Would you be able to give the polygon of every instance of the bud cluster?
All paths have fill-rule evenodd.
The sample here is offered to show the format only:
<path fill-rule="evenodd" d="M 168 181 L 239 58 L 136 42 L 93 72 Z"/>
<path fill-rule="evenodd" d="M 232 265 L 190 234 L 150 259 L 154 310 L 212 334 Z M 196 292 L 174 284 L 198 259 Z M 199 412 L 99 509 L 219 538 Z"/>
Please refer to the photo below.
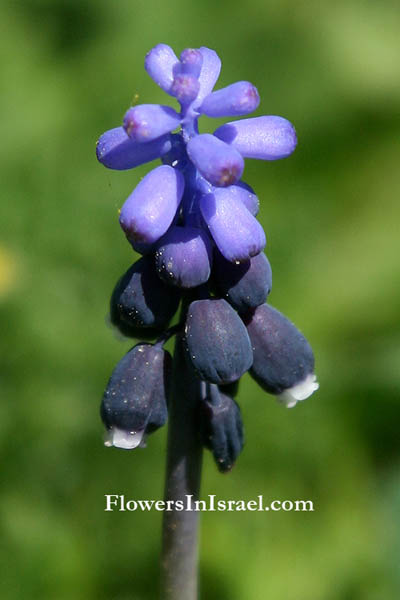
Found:
<path fill-rule="evenodd" d="M 263 116 L 227 122 L 212 133 L 198 133 L 198 119 L 202 114 L 212 117 L 241 117 L 253 112 L 260 104 L 257 89 L 248 81 L 241 81 L 213 92 L 221 67 L 219 56 L 209 48 L 185 49 L 178 58 L 169 46 L 160 43 L 146 55 L 145 68 L 150 77 L 168 94 L 178 101 L 181 110 L 158 104 L 143 104 L 128 108 L 121 126 L 103 133 L 97 144 L 97 158 L 106 167 L 119 170 L 129 169 L 158 158 L 163 164 L 152 169 L 139 183 L 122 206 L 119 221 L 129 243 L 142 257 L 131 266 L 117 283 L 111 296 L 110 313 L 112 322 L 125 336 L 158 341 L 135 345 L 115 368 L 104 395 L 101 414 L 108 433 L 106 444 L 126 448 L 144 445 L 145 435 L 166 423 L 171 357 L 163 347 L 164 340 L 177 331 L 184 339 L 188 366 L 203 388 L 199 409 L 199 433 L 205 446 L 211 450 L 221 471 L 230 470 L 243 446 L 243 430 L 239 407 L 233 398 L 240 378 L 247 370 L 263 388 L 288 406 L 293 406 L 317 389 L 312 351 L 306 339 L 287 318 L 266 303 L 272 284 L 271 266 L 263 251 L 266 244 L 265 234 L 257 218 L 259 202 L 254 190 L 242 180 L 245 158 L 272 160 L 288 157 L 294 150 L 297 142 L 295 130 L 290 122 L 280 116 Z M 182 300 L 183 311 L 180 326 L 167 330 Z"/>

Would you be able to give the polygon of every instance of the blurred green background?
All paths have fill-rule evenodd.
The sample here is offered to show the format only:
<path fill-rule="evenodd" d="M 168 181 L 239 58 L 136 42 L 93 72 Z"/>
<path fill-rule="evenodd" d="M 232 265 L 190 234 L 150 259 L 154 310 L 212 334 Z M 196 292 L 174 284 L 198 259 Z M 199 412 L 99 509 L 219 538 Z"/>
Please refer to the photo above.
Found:
<path fill-rule="evenodd" d="M 123 494 L 132 499 L 162 498 L 166 427 L 151 438 L 146 451 L 127 452 L 103 448 L 98 406 L 109 373 L 131 344 L 117 339 L 105 323 L 109 294 L 118 276 L 132 263 L 132 253 L 118 227 L 117 210 L 149 166 L 126 172 L 108 172 L 95 160 L 95 141 L 104 130 L 117 126 L 136 93 L 140 102 L 170 102 L 143 71 L 144 54 L 159 41 L 170 44 L 178 54 L 184 47 L 205 45 L 217 50 L 224 64 L 218 87 L 244 78 L 254 82 L 262 96 L 258 114 L 280 114 L 296 125 L 300 144 L 291 159 L 270 163 L 247 161 L 245 177 L 261 198 L 260 218 L 269 237 L 267 251 L 274 270 L 274 288 L 269 300 L 300 327 L 314 347 L 321 390 L 295 410 L 285 410 L 246 377 L 238 394 L 246 429 L 247 445 L 231 475 L 219 475 L 208 453 L 205 457 L 202 495 L 215 494 L 221 499 L 312 499 L 314 513 L 203 513 L 201 535 L 201 587 L 203 600 L 392 600 L 400 595 L 400 446 L 399 441 L 400 339 L 399 198 L 400 118 L 400 14 L 398 0 L 295 1 L 281 0 L 154 2 L 119 0 L 2 0 L 0 10 L 1 231 L 0 244 L 0 419 L 2 466 L 0 508 L 1 597 L 5 600 L 148 600 L 157 598 L 161 513 L 104 513 L 104 494 Z M 211 122 L 202 120 L 202 131 L 210 130 Z"/>

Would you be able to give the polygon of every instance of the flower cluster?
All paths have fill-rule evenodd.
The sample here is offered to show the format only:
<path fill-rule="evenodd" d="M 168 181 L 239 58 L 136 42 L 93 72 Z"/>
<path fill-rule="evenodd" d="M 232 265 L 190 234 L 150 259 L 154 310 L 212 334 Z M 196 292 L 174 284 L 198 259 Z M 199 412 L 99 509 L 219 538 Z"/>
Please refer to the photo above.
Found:
<path fill-rule="evenodd" d="M 289 156 L 295 149 L 297 141 L 294 128 L 288 120 L 278 116 L 262 116 L 227 122 L 212 133 L 198 133 L 198 118 L 202 115 L 213 117 L 241 117 L 253 112 L 260 105 L 257 89 L 248 81 L 241 81 L 213 92 L 221 67 L 219 56 L 209 48 L 185 49 L 178 58 L 169 46 L 160 43 L 146 55 L 145 68 L 150 77 L 168 94 L 178 100 L 180 111 L 164 105 L 144 104 L 128 108 L 121 126 L 103 133 L 97 144 L 97 158 L 106 167 L 119 170 L 129 169 L 158 158 L 163 162 L 143 178 L 122 206 L 119 222 L 131 246 L 143 256 L 131 266 L 118 282 L 112 294 L 110 309 L 112 322 L 124 335 L 150 340 L 162 335 L 158 342 L 137 344 L 118 364 L 112 375 L 103 399 L 101 415 L 108 432 L 107 444 L 130 449 L 144 443 L 144 436 L 166 422 L 171 357 L 162 345 L 168 337 L 168 325 L 183 299 L 183 336 L 189 368 L 204 384 L 199 410 L 199 429 L 205 446 L 211 449 L 222 472 L 231 468 L 243 445 L 242 425 L 239 407 L 233 399 L 239 379 L 247 370 L 264 389 L 289 406 L 307 397 L 317 388 L 312 350 L 304 337 L 289 320 L 265 302 L 273 284 L 270 263 L 263 252 L 266 242 L 264 231 L 257 219 L 259 201 L 253 189 L 241 179 L 244 168 L 244 158 L 275 160 Z"/>

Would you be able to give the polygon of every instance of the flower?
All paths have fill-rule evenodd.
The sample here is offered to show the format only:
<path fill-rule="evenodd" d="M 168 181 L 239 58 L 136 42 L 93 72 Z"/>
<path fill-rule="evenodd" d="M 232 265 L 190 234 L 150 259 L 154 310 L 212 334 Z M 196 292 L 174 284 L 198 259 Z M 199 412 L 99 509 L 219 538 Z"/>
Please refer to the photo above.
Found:
<path fill-rule="evenodd" d="M 129 449 L 142 444 L 145 436 L 164 424 L 167 417 L 169 356 L 162 348 L 166 340 L 177 331 L 183 337 L 188 372 L 202 387 L 199 409 L 199 430 L 205 447 L 211 449 L 220 471 L 227 471 L 232 467 L 243 446 L 243 430 L 239 407 L 234 400 L 239 379 L 247 371 L 268 392 L 289 408 L 318 389 L 314 369 L 314 357 L 309 343 L 290 321 L 266 302 L 272 286 L 272 269 L 263 251 L 266 244 L 265 232 L 257 219 L 259 200 L 253 189 L 241 179 L 247 158 L 270 161 L 288 157 L 295 149 L 297 142 L 295 129 L 287 119 L 279 116 L 258 116 L 230 121 L 210 133 L 199 133 L 198 120 L 202 115 L 218 118 L 246 117 L 259 107 L 260 99 L 256 87 L 247 81 L 240 81 L 214 91 L 222 64 L 215 51 L 205 47 L 183 50 L 179 59 L 168 45 L 158 44 L 145 57 L 145 69 L 158 86 L 179 103 L 179 110 L 160 104 L 144 104 L 131 107 L 125 112 L 121 125 L 106 132 L 99 138 L 96 149 L 97 158 L 105 167 L 118 170 L 130 169 L 158 158 L 162 161 L 140 181 L 122 206 L 119 217 L 120 225 L 132 247 L 143 256 L 131 266 L 116 284 L 110 302 L 111 322 L 125 335 L 150 340 L 161 335 L 155 344 L 138 344 L 117 364 L 103 398 L 101 415 L 108 432 L 107 444 Z M 180 324 L 168 329 L 182 297 L 183 309 Z"/>
<path fill-rule="evenodd" d="M 154 104 L 139 105 L 129 108 L 124 117 L 122 126 L 112 129 L 101 136 L 97 145 L 97 159 L 106 167 L 119 170 L 129 169 L 158 158 L 164 163 L 162 167 L 156 167 L 140 182 L 121 209 L 120 224 L 135 249 L 142 253 L 153 250 L 154 246 L 177 219 L 179 227 L 197 226 L 205 230 L 213 239 L 222 254 L 230 261 L 245 261 L 258 254 L 265 246 L 265 235 L 252 210 L 248 210 L 249 193 L 247 184 L 241 182 L 245 157 L 267 160 L 274 160 L 288 156 L 295 150 L 297 139 L 293 125 L 283 117 L 273 116 L 257 117 L 230 122 L 216 129 L 213 134 L 198 132 L 198 119 L 202 114 L 212 117 L 233 117 L 245 116 L 257 109 L 260 101 L 257 88 L 248 81 L 240 81 L 219 90 L 212 91 L 220 73 L 221 62 L 217 54 L 209 48 L 185 49 L 178 59 L 172 49 L 164 44 L 159 44 L 146 55 L 145 68 L 151 78 L 168 94 L 174 97 L 181 104 L 179 113 L 169 106 Z M 197 285 L 198 281 L 182 276 L 178 265 L 173 279 L 184 286 Z M 180 126 L 180 133 L 173 133 Z"/>

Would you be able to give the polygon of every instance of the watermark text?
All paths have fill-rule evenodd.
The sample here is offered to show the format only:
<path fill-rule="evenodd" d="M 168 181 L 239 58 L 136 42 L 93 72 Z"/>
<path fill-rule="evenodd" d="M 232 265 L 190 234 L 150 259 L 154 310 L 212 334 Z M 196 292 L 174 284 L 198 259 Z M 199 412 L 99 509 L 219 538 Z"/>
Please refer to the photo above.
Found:
<path fill-rule="evenodd" d="M 257 496 L 257 498 L 252 500 L 227 500 L 217 499 L 215 495 L 208 495 L 206 500 L 195 500 L 192 495 L 186 495 L 183 500 L 142 500 L 126 499 L 125 495 L 109 494 L 105 494 L 105 512 L 132 512 L 139 511 L 148 512 L 154 510 L 160 512 L 184 511 L 207 512 L 221 512 L 250 511 L 254 512 L 259 511 L 263 512 L 270 511 L 277 512 L 281 511 L 288 512 L 314 512 L 314 503 L 310 500 L 274 500 L 269 503 L 265 502 L 262 495 Z"/>

